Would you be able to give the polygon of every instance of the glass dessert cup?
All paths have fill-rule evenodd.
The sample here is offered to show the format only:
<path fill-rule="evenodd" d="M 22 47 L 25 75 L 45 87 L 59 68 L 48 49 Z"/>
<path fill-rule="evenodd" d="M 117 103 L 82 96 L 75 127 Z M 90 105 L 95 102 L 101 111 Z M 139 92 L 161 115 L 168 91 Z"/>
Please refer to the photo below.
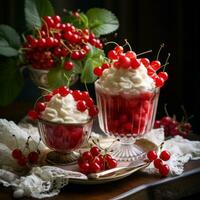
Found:
<path fill-rule="evenodd" d="M 42 119 L 38 119 L 38 127 L 41 138 L 44 143 L 49 149 L 50 149 L 54 151 L 51 151 L 47 154 L 46 161 L 52 164 L 65 164 L 73 162 L 77 160 L 79 156 L 79 153 L 75 151 L 79 148 L 88 137 L 91 132 L 93 120 L 92 119 L 85 123 L 71 123 L 73 124 L 62 123 L 50 122 Z"/>
<path fill-rule="evenodd" d="M 99 110 L 98 118 L 100 127 L 103 132 L 108 135 L 120 140 L 113 147 L 112 155 L 115 159 L 124 161 L 135 160 L 142 158 L 146 152 L 138 146 L 134 144 L 136 140 L 146 133 L 150 132 L 152 130 L 155 119 L 156 114 L 159 95 L 159 89 L 144 91 L 138 94 L 125 94 L 113 95 L 102 91 L 98 81 L 98 79 L 95 83 L 95 88 L 97 103 Z"/>

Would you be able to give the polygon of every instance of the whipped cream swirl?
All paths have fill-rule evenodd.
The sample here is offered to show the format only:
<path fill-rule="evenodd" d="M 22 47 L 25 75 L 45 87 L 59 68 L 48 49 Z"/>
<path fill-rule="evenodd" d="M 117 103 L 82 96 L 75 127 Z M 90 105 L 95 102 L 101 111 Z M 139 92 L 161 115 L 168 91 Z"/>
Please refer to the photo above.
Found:
<path fill-rule="evenodd" d="M 80 112 L 76 107 L 77 102 L 76 102 L 71 94 L 66 95 L 68 96 L 63 97 L 58 94 L 57 94 L 53 96 L 49 102 L 47 102 L 45 110 L 41 113 L 41 118 L 46 120 L 48 121 L 62 123 L 83 123 L 87 122 L 90 118 L 87 108 L 84 112 Z"/>
<path fill-rule="evenodd" d="M 102 91 L 113 95 L 124 94 L 138 94 L 143 91 L 155 89 L 155 84 L 153 80 L 153 79 L 148 76 L 146 67 L 141 63 L 141 65 L 136 69 L 129 68 L 127 69 L 122 68 L 116 69 L 115 67 L 111 67 L 107 69 L 104 70 L 102 75 L 97 82 L 96 87 Z"/>

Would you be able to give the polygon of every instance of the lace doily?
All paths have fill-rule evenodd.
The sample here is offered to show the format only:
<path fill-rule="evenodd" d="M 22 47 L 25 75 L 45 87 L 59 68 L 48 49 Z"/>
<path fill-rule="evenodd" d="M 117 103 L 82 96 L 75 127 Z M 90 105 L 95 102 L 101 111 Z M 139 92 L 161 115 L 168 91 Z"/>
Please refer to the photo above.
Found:
<path fill-rule="evenodd" d="M 61 188 L 68 183 L 69 178 L 88 179 L 85 175 L 81 173 L 50 166 L 34 167 L 32 169 L 26 176 L 17 175 L 16 171 L 20 170 L 16 162 L 11 155 L 11 151 L 16 147 L 16 143 L 13 138 L 13 133 L 16 137 L 20 147 L 24 145 L 27 140 L 28 136 L 32 135 L 31 136 L 32 140 L 30 140 L 30 149 L 35 148 L 35 144 L 37 144 L 39 139 L 39 134 L 37 128 L 29 124 L 23 123 L 18 126 L 14 122 L 10 122 L 4 119 L 0 119 L 0 183 L 7 187 L 12 186 L 14 190 L 14 197 L 31 196 L 36 198 L 40 198 L 51 197 L 58 194 Z M 159 129 L 156 129 L 145 135 L 144 137 L 158 146 L 164 142 L 161 149 L 167 149 L 172 155 L 170 159 L 167 163 L 170 168 L 171 175 L 179 175 L 183 172 L 184 168 L 184 164 L 188 162 L 191 159 L 200 159 L 200 141 L 190 141 L 179 136 L 177 136 L 168 140 L 164 141 L 164 132 L 162 128 Z M 106 146 L 113 142 L 113 137 L 107 138 L 103 137 L 98 135 L 99 134 L 92 133 L 92 136 L 98 138 L 102 146 Z M 158 173 L 155 169 L 152 164 L 142 171 L 152 174 Z M 40 151 L 42 152 L 46 150 L 45 144 L 41 143 L 39 147 Z"/>

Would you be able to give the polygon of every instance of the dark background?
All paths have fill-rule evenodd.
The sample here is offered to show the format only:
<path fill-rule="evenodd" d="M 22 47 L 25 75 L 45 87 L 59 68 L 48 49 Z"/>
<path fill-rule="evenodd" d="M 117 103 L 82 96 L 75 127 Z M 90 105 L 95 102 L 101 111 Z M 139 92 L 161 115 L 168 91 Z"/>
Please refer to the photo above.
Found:
<path fill-rule="evenodd" d="M 167 69 L 169 75 L 169 79 L 166 84 L 162 89 L 158 109 L 158 114 L 157 119 L 165 115 L 164 110 L 164 104 L 167 103 L 168 111 L 170 115 L 176 114 L 179 120 L 184 116 L 180 106 L 183 104 L 189 116 L 194 114 L 194 117 L 190 120 L 196 133 L 200 133 L 199 129 L 200 119 L 200 71 L 199 57 L 200 35 L 200 8 L 197 1 L 193 0 L 189 1 L 179 0 L 167 0 L 163 1 L 157 0 L 52 0 L 52 2 L 57 14 L 61 15 L 63 8 L 71 10 L 81 9 L 83 12 L 92 7 L 100 7 L 108 9 L 115 13 L 119 20 L 120 24 L 119 30 L 117 31 L 118 35 L 114 40 L 124 45 L 124 38 L 127 38 L 134 50 L 139 53 L 150 49 L 154 50 L 152 54 L 146 55 L 151 59 L 155 59 L 156 55 L 161 43 L 165 43 L 165 47 L 160 54 L 160 61 L 164 64 L 168 52 L 171 52 L 170 63 Z M 0 12 L 0 24 L 4 23 L 12 26 L 19 32 L 24 32 L 25 26 L 23 8 L 24 3 L 23 0 L 7 0 L 1 1 Z M 25 86 L 20 96 L 15 102 L 32 102 L 37 94 L 38 96 L 38 91 L 35 86 L 31 83 L 27 77 Z M 5 108 L 0 108 L 0 117 L 12 119 L 12 115 L 6 115 L 5 109 L 9 109 L 13 105 L 10 105 Z M 21 115 L 26 115 L 25 111 L 21 111 Z"/>

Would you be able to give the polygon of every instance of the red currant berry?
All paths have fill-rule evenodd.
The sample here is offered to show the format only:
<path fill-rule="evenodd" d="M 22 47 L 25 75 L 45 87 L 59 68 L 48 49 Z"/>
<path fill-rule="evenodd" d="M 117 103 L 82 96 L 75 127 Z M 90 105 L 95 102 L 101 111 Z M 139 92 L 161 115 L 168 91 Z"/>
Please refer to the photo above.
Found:
<path fill-rule="evenodd" d="M 163 86 L 165 81 L 164 80 L 163 78 L 159 77 L 158 76 L 155 80 L 155 83 L 156 87 L 162 87 Z"/>
<path fill-rule="evenodd" d="M 39 117 L 38 112 L 34 111 L 36 110 L 32 110 L 28 112 L 28 117 L 33 120 L 34 120 L 38 119 L 38 115 Z"/>
<path fill-rule="evenodd" d="M 147 154 L 148 159 L 151 161 L 155 160 L 157 158 L 157 154 L 156 151 L 152 150 L 151 152 L 150 150 Z"/>
<path fill-rule="evenodd" d="M 136 59 L 136 53 L 133 51 L 127 51 L 125 55 L 131 59 Z"/>
<path fill-rule="evenodd" d="M 170 154 L 167 150 L 163 150 L 165 151 L 162 151 L 160 155 L 160 159 L 164 160 L 165 161 L 169 160 L 171 155 Z"/>
<path fill-rule="evenodd" d="M 93 72 L 94 72 L 95 75 L 99 77 L 102 76 L 103 71 L 101 67 L 95 67 Z"/>
<path fill-rule="evenodd" d="M 79 100 L 78 99 L 77 103 L 76 107 L 77 105 L 77 110 L 81 111 L 79 112 L 84 112 L 87 108 L 85 101 Z"/>
<path fill-rule="evenodd" d="M 110 50 L 108 53 L 107 57 L 112 60 L 118 59 L 118 56 L 115 50 Z"/>
<path fill-rule="evenodd" d="M 43 112 L 45 110 L 46 106 L 44 102 L 37 102 L 36 106 L 36 110 L 39 112 Z"/>
<path fill-rule="evenodd" d="M 168 76 L 167 72 L 159 72 L 158 75 L 159 77 L 164 79 L 165 82 L 168 78 Z"/>
<path fill-rule="evenodd" d="M 73 62 L 69 61 L 68 61 L 64 63 L 64 69 L 66 69 L 68 71 L 72 70 L 74 66 Z"/>
<path fill-rule="evenodd" d="M 159 169 L 160 174 L 165 177 L 168 176 L 168 175 L 170 171 L 170 169 L 168 165 L 166 164 L 162 165 L 161 165 Z"/>
<path fill-rule="evenodd" d="M 53 95 L 54 94 L 50 93 L 46 95 L 45 94 L 44 99 L 45 101 L 49 102 L 53 96 Z"/>
<path fill-rule="evenodd" d="M 98 156 L 99 155 L 101 151 L 97 146 L 93 146 L 90 150 L 91 153 L 93 157 Z"/>
<path fill-rule="evenodd" d="M 142 64 L 146 67 L 147 67 L 151 64 L 150 63 L 149 59 L 145 58 L 141 58 L 140 60 Z"/>
<path fill-rule="evenodd" d="M 84 161 L 90 161 L 94 158 L 93 157 L 90 151 L 87 151 L 83 153 L 81 157 Z"/>
<path fill-rule="evenodd" d="M 82 94 L 80 90 L 74 90 L 72 93 L 72 95 L 75 101 L 82 100 Z"/>
<path fill-rule="evenodd" d="M 154 124 L 154 128 L 160 128 L 161 126 L 161 121 L 160 120 L 156 120 Z"/>
<path fill-rule="evenodd" d="M 131 66 L 133 69 L 137 69 L 140 65 L 140 63 L 139 59 L 133 58 L 131 60 Z"/>
<path fill-rule="evenodd" d="M 107 165 L 108 169 L 111 169 L 117 167 L 117 161 L 114 159 L 111 159 L 107 160 Z"/>
<path fill-rule="evenodd" d="M 65 86 L 61 86 L 59 89 L 59 94 L 63 97 L 64 97 L 69 94 L 70 90 Z"/>
<path fill-rule="evenodd" d="M 12 152 L 12 157 L 16 159 L 20 159 L 22 156 L 23 155 L 21 150 L 19 149 L 14 149 Z"/>
<path fill-rule="evenodd" d="M 162 160 L 158 158 L 159 159 L 155 159 L 153 163 L 155 167 L 155 168 L 160 169 L 161 165 L 163 165 L 163 164 Z"/>
<path fill-rule="evenodd" d="M 96 116 L 98 113 L 98 109 L 95 105 L 89 108 L 89 115 L 92 117 Z"/>
<path fill-rule="evenodd" d="M 124 68 L 129 68 L 130 67 L 132 63 L 131 64 L 131 59 L 128 57 L 124 55 L 120 55 L 119 57 L 119 61 L 118 61 L 120 66 L 122 66 Z"/>
<path fill-rule="evenodd" d="M 81 173 L 86 174 L 90 173 L 90 164 L 87 162 L 82 162 L 84 163 L 79 164 L 79 169 Z"/>
<path fill-rule="evenodd" d="M 157 60 L 153 61 L 150 63 L 150 64 L 152 68 L 156 71 L 159 69 L 160 69 L 161 65 L 161 63 Z"/>
<path fill-rule="evenodd" d="M 122 46 L 116 45 L 118 46 L 115 46 L 114 50 L 115 50 L 117 54 L 122 53 L 123 53 L 124 50 Z"/>
<path fill-rule="evenodd" d="M 101 67 L 103 70 L 104 70 L 110 67 L 111 66 L 107 63 L 103 63 Z"/>
<path fill-rule="evenodd" d="M 101 168 L 100 165 L 96 162 L 91 162 L 90 165 L 90 172 L 95 173 L 99 172 L 100 170 L 101 172 Z"/>

